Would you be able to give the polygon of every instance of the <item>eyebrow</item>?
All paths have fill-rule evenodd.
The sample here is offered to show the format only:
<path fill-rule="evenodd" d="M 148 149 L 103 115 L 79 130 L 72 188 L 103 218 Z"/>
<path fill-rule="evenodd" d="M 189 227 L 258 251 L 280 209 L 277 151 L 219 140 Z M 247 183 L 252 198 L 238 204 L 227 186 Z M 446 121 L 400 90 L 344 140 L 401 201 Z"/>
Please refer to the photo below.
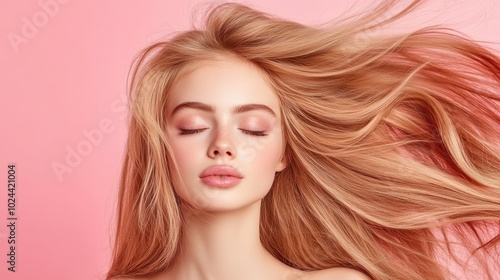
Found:
<path fill-rule="evenodd" d="M 244 105 L 239 105 L 232 108 L 232 113 L 235 114 L 242 113 L 255 110 L 261 110 L 266 112 L 270 114 L 275 117 L 277 117 L 273 110 L 269 107 L 265 105 L 261 104 L 242 104 Z M 171 114 L 171 116 L 182 109 L 188 108 L 200 110 L 208 112 L 213 113 L 215 110 L 214 106 L 207 104 L 199 102 L 183 102 L 175 107 Z"/>

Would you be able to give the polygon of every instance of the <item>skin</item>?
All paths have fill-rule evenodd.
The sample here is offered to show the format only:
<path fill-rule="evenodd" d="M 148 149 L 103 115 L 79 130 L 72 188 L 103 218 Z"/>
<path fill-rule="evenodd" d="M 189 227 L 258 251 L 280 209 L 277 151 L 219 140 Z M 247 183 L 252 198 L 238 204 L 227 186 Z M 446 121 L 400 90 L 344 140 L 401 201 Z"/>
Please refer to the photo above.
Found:
<path fill-rule="evenodd" d="M 312 272 L 306 272 L 289 267 L 275 258 L 262 246 L 259 236 L 259 224 L 261 200 L 269 192 L 276 173 L 286 168 L 286 160 L 283 156 L 285 144 L 282 131 L 278 98 L 260 71 L 247 62 L 231 57 L 221 57 L 217 59 L 201 62 L 196 69 L 184 76 L 174 88 L 167 106 L 167 133 L 180 174 L 173 179 L 175 191 L 185 203 L 198 207 L 200 211 L 185 216 L 185 240 L 181 244 L 181 254 L 170 269 L 150 279 L 154 280 L 169 279 L 186 280 L 281 279 L 285 280 L 312 279 L 370 279 L 361 273 L 347 268 L 336 268 Z M 229 165 L 234 167 L 244 176 L 239 184 L 229 188 L 221 188 L 205 185 L 198 176 L 206 168 L 213 165 Z M 234 114 L 233 107 L 245 104 L 259 104 L 268 107 L 273 113 L 260 109 Z M 184 102 L 196 102 L 213 107 L 211 112 L 197 108 L 190 108 L 174 109 Z"/>
<path fill-rule="evenodd" d="M 287 164 L 282 156 L 284 152 L 284 142 L 281 128 L 278 99 L 259 71 L 249 64 L 233 59 L 233 61 L 219 60 L 202 62 L 198 67 L 179 81 L 171 93 L 167 109 L 167 133 L 181 176 L 173 178 L 176 193 L 186 202 L 199 207 L 205 211 L 221 215 L 235 211 L 243 210 L 247 207 L 255 207 L 269 191 L 274 179 L 275 173 L 281 171 Z M 244 177 L 238 186 L 230 188 L 218 188 L 205 185 L 198 177 L 204 169 L 214 165 L 228 165 L 237 169 Z M 248 104 L 257 104 L 269 109 L 258 109 L 233 114 L 233 107 Z M 195 102 L 201 106 L 212 106 L 213 113 L 199 108 L 178 107 L 185 102 Z"/>

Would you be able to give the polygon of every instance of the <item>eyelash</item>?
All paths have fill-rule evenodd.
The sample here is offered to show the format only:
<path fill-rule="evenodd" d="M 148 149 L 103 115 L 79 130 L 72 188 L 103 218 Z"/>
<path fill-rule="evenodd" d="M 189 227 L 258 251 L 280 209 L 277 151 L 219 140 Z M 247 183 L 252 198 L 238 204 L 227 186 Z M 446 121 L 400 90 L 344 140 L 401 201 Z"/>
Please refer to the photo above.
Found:
<path fill-rule="evenodd" d="M 202 132 L 207 129 L 205 128 L 203 129 L 181 129 L 180 131 L 180 135 L 186 135 L 193 134 L 201 132 Z M 254 136 L 264 136 L 268 135 L 264 132 L 266 131 L 255 131 L 240 129 L 242 131 L 247 134 Z"/>

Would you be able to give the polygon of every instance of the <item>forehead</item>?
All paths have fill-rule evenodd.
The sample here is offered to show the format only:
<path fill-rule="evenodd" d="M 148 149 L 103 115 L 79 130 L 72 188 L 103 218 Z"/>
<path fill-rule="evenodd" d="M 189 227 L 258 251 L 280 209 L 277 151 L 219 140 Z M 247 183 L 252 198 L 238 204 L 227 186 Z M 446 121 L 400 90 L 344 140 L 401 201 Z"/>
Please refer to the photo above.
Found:
<path fill-rule="evenodd" d="M 185 102 L 200 102 L 213 105 L 217 109 L 221 109 L 233 107 L 239 105 L 253 103 L 266 105 L 270 107 L 279 115 L 279 102 L 276 94 L 264 75 L 260 70 L 250 63 L 236 58 L 228 57 L 220 57 L 216 59 L 201 61 L 189 72 L 180 78 L 171 92 L 167 108 L 169 112 L 178 104 Z"/>

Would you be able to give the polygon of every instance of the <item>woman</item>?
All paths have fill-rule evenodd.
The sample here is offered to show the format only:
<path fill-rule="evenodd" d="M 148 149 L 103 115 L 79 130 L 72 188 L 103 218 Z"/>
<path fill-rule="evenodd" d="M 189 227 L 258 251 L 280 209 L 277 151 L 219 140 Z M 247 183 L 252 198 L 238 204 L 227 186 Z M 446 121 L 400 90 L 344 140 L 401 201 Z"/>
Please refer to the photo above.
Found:
<path fill-rule="evenodd" d="M 395 3 L 386 1 L 369 14 L 352 21 L 326 28 L 314 28 L 272 17 L 239 4 L 224 4 L 209 10 L 204 29 L 187 31 L 168 41 L 155 44 L 142 52 L 135 67 L 130 88 L 130 127 L 120 188 L 118 221 L 113 261 L 106 279 L 446 279 L 470 271 L 485 279 L 492 279 L 500 273 L 497 262 L 500 234 L 500 59 L 490 51 L 467 39 L 436 28 L 427 28 L 409 34 L 359 40 L 360 36 L 406 14 L 417 5 L 417 0 L 401 13 L 375 24 Z"/>

